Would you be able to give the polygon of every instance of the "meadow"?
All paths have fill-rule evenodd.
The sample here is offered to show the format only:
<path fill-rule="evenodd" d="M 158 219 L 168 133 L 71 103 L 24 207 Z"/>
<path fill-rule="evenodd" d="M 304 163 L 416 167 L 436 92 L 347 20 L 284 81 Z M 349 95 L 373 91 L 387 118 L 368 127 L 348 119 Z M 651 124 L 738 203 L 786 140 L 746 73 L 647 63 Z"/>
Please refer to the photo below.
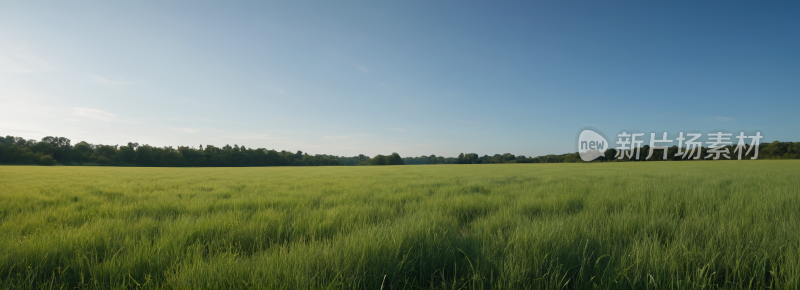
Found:
<path fill-rule="evenodd" d="M 83 288 L 212 289 L 247 288 L 272 289 L 800 289 L 800 161 L 750 161 L 664 162 L 328 167 L 189 168 L 0 166 L 0 288 L 61 289 Z"/>

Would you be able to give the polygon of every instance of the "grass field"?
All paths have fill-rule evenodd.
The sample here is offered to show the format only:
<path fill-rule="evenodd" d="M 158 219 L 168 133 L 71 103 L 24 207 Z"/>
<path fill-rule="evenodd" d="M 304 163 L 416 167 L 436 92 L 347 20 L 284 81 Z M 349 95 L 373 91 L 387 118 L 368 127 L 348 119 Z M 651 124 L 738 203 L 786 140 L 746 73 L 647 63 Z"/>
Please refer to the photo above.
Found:
<path fill-rule="evenodd" d="M 525 164 L 350 167 L 197 168 L 39 167 L 0 165 L 0 288 L 154 288 L 421 289 L 562 289 L 800 289 L 800 161 L 712 161 L 569 164 Z"/>

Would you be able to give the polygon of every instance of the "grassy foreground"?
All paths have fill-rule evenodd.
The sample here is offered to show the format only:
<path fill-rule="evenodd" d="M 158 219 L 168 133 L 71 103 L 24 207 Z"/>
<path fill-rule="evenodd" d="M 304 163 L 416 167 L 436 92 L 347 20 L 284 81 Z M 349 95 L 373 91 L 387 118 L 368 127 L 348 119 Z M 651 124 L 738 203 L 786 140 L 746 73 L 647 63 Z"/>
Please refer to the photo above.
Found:
<path fill-rule="evenodd" d="M 202 168 L 148 168 L 0 166 L 0 288 L 283 288 L 300 289 L 345 288 L 382 289 L 455 288 L 486 289 L 712 289 L 800 289 L 800 161 L 646 162 L 582 164 L 523 164 L 357 167 Z"/>

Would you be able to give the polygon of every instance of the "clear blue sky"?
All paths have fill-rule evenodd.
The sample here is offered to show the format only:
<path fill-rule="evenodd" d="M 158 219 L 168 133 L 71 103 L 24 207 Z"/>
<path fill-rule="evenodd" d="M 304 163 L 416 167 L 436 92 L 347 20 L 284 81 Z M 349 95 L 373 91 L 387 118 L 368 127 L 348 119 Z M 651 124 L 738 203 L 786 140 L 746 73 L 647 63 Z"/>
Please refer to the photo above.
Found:
<path fill-rule="evenodd" d="M 131 141 L 158 146 L 239 144 L 249 147 L 345 155 L 398 153 L 402 156 L 512 153 L 530 155 L 573 152 L 578 129 L 591 125 L 612 136 L 621 130 L 657 131 L 762 130 L 765 140 L 800 141 L 800 1 L 337 1 L 213 2 L 187 1 L 0 1 L 0 134 L 39 139 L 49 135 L 112 145 Z"/>

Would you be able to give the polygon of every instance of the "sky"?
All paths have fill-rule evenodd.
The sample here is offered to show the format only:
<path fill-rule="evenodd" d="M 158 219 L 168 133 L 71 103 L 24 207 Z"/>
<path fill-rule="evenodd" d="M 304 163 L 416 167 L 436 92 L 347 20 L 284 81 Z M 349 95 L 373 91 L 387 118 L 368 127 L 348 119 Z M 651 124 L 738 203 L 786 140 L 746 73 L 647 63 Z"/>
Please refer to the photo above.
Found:
<path fill-rule="evenodd" d="M 48 136 L 65 136 L 76 142 L 117 145 L 129 142 L 159 146 L 231 145 L 347 156 L 398 153 L 402 156 L 512 153 L 533 156 L 574 152 L 578 130 L 590 125 L 610 137 L 622 131 L 659 132 L 742 130 L 763 132 L 764 142 L 800 140 L 800 2 L 788 1 L 444 1 L 0 1 L 0 134 L 36 139 Z"/>

